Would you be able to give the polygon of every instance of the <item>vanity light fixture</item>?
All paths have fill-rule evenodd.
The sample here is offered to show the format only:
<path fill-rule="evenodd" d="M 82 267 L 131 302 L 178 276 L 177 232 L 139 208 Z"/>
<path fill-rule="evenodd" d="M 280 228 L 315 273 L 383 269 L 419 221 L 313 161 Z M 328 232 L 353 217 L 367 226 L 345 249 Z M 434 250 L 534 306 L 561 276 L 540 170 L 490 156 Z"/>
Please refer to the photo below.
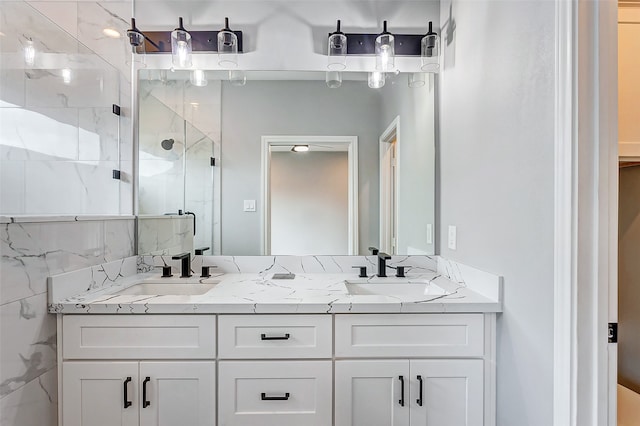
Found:
<path fill-rule="evenodd" d="M 327 71 L 326 74 L 326 83 L 329 88 L 338 88 L 341 86 L 342 82 L 342 72 L 340 71 Z"/>
<path fill-rule="evenodd" d="M 426 82 L 425 74 L 423 73 L 409 73 L 408 76 L 408 86 L 411 88 L 417 88 L 425 86 Z"/>
<path fill-rule="evenodd" d="M 198 87 L 202 87 L 207 86 L 208 82 L 205 71 L 204 70 L 196 69 L 197 70 L 192 70 L 190 76 L 190 80 L 191 84 Z"/>
<path fill-rule="evenodd" d="M 179 16 L 179 26 L 172 31 L 171 36 L 172 62 L 174 67 L 183 68 L 188 68 L 192 66 L 192 38 L 190 33 L 183 27 L 183 18 Z"/>
<path fill-rule="evenodd" d="M 131 18 L 131 28 L 126 32 L 131 48 L 132 57 L 126 59 L 132 59 L 132 62 L 137 64 L 141 66 L 146 66 L 145 62 L 146 56 L 145 37 L 143 33 L 136 27 L 136 23 L 135 18 Z"/>
<path fill-rule="evenodd" d="M 35 60 L 36 52 L 34 44 L 31 38 L 30 38 L 25 41 L 24 50 L 23 48 L 24 54 L 24 60 L 26 65 L 30 67 L 34 66 L 35 62 Z"/>
<path fill-rule="evenodd" d="M 371 88 L 377 89 L 382 88 L 385 84 L 386 77 L 384 72 L 376 71 L 374 71 L 369 73 L 368 78 L 368 86 Z"/>
<path fill-rule="evenodd" d="M 300 152 L 308 152 L 310 148 L 309 149 L 309 145 L 294 145 L 291 150 L 293 152 L 299 153 Z"/>
<path fill-rule="evenodd" d="M 225 27 L 217 33 L 217 44 L 219 61 L 219 65 L 226 69 L 238 67 L 238 37 L 229 27 L 229 18 L 225 17 Z"/>
<path fill-rule="evenodd" d="M 236 86 L 244 86 L 246 83 L 246 75 L 244 71 L 242 70 L 230 70 L 229 73 L 229 80 L 231 85 Z"/>
<path fill-rule="evenodd" d="M 395 37 L 387 29 L 387 21 L 383 21 L 383 32 L 376 37 L 375 44 L 376 66 L 376 71 L 388 72 L 393 70 L 395 66 Z"/>
<path fill-rule="evenodd" d="M 428 31 L 421 41 L 421 69 L 427 72 L 438 73 L 440 66 L 440 39 L 437 33 L 433 32 L 433 24 L 430 20 L 428 27 Z"/>
<path fill-rule="evenodd" d="M 328 41 L 328 61 L 327 68 L 331 71 L 343 71 L 346 67 L 347 43 L 347 37 L 341 30 L 341 21 L 337 19 L 337 30 L 329 34 Z"/>

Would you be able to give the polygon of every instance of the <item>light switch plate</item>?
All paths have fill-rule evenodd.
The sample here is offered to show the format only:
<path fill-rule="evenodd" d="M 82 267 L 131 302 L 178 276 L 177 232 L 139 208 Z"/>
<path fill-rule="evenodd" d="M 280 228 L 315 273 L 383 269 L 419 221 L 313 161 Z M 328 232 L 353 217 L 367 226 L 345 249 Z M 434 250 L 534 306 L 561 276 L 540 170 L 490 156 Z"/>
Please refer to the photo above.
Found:
<path fill-rule="evenodd" d="M 448 248 L 452 250 L 456 250 L 457 246 L 457 227 L 455 226 L 450 225 L 448 228 Z"/>
<path fill-rule="evenodd" d="M 255 212 L 256 210 L 256 200 L 244 200 L 244 212 Z"/>
<path fill-rule="evenodd" d="M 433 228 L 432 224 L 427 224 L 427 244 L 433 244 Z"/>

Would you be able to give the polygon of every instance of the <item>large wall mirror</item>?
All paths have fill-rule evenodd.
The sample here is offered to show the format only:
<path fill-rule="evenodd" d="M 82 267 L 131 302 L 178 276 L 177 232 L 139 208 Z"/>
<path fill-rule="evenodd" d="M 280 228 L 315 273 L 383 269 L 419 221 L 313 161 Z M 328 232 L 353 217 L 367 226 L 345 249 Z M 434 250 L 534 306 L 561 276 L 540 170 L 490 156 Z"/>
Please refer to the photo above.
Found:
<path fill-rule="evenodd" d="M 246 80 L 230 80 L 227 72 L 207 71 L 194 80 L 192 71 L 144 70 L 139 71 L 138 86 L 138 211 L 140 216 L 139 253 L 153 252 L 149 240 L 157 240 L 158 228 L 166 225 L 169 233 L 194 232 L 192 228 L 175 230 L 171 219 L 186 212 L 195 225 L 192 247 L 211 247 L 211 254 L 234 255 L 365 255 L 371 245 L 391 254 L 434 254 L 435 150 L 435 89 L 432 75 L 388 74 L 383 88 L 374 90 L 368 86 L 366 73 L 344 73 L 340 88 L 328 88 L 324 72 L 287 72 L 246 71 Z"/>

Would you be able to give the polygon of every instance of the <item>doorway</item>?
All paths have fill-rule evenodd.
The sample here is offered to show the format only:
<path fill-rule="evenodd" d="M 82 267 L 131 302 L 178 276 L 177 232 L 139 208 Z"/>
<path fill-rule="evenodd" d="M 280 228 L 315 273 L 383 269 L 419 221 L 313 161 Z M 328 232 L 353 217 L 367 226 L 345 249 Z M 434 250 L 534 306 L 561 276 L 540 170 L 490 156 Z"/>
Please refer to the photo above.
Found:
<path fill-rule="evenodd" d="M 380 238 L 379 247 L 381 251 L 393 255 L 398 253 L 397 247 L 398 225 L 398 168 L 399 164 L 398 160 L 399 144 L 399 117 L 396 117 L 379 138 L 380 152 L 380 234 Z"/>
<path fill-rule="evenodd" d="M 331 254 L 358 255 L 358 214 L 357 203 L 358 191 L 357 168 L 357 136 L 262 136 L 262 205 L 260 209 L 262 217 L 262 245 L 263 255 L 306 255 Z"/>

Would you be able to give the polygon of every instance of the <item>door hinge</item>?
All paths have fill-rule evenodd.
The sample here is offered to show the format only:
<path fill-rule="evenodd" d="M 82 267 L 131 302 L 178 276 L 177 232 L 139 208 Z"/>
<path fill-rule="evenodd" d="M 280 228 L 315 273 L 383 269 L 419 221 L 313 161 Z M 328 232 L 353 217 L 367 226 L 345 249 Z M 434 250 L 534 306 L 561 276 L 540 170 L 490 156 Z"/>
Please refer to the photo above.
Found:
<path fill-rule="evenodd" d="M 618 323 L 609 323 L 608 326 L 608 343 L 617 343 L 618 341 Z"/>

